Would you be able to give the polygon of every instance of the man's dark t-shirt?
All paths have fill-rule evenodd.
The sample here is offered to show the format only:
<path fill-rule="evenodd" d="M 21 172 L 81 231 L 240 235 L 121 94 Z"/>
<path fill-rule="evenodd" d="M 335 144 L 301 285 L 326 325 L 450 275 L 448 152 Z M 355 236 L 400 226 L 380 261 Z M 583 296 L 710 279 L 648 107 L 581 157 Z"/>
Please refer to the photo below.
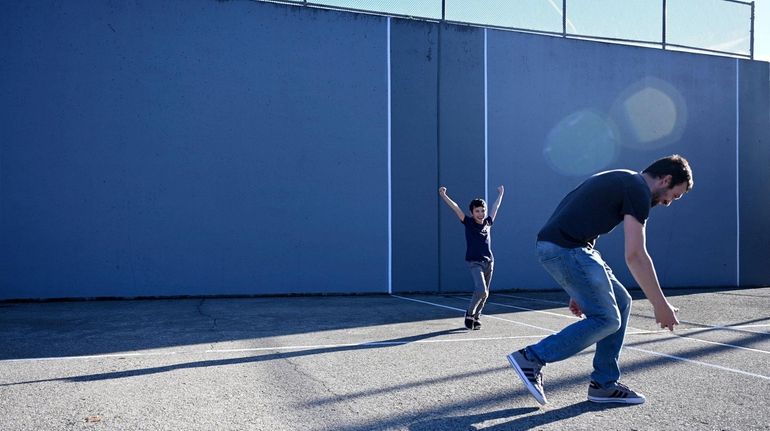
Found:
<path fill-rule="evenodd" d="M 473 217 L 466 215 L 462 222 L 465 227 L 466 246 L 467 244 L 465 261 L 493 261 L 493 256 L 491 250 L 491 229 L 493 222 L 491 217 L 487 217 L 482 224 L 477 224 Z"/>
<path fill-rule="evenodd" d="M 587 247 L 592 248 L 598 236 L 609 232 L 622 221 L 625 215 L 631 215 L 644 225 L 648 217 L 651 206 L 651 192 L 641 174 L 627 170 L 614 170 L 597 174 L 586 180 L 563 199 L 545 225 L 538 234 L 537 241 L 548 241 L 567 248 Z"/>

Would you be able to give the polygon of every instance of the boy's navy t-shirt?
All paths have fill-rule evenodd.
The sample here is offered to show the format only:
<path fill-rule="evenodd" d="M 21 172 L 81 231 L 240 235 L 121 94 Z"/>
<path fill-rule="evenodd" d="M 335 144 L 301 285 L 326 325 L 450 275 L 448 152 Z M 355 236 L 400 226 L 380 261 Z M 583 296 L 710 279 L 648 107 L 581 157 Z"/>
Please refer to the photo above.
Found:
<path fill-rule="evenodd" d="M 465 227 L 466 246 L 467 244 L 465 261 L 493 261 L 493 256 L 491 250 L 491 228 L 493 221 L 491 217 L 487 217 L 482 224 L 477 224 L 473 217 L 466 215 L 462 222 Z"/>
<path fill-rule="evenodd" d="M 641 174 L 628 170 L 613 170 L 596 174 L 585 181 L 563 199 L 537 236 L 538 241 L 548 241 L 567 248 L 587 247 L 592 248 L 600 235 L 608 233 L 623 220 L 625 215 L 631 215 L 643 224 L 647 221 L 652 203 L 650 190 Z"/>

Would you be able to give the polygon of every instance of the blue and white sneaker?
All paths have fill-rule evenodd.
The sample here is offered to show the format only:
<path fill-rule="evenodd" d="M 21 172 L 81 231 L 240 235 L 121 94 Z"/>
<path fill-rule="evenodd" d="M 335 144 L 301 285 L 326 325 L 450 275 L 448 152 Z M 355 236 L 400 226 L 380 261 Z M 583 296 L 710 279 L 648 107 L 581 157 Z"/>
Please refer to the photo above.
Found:
<path fill-rule="evenodd" d="M 617 382 L 605 388 L 600 387 L 596 382 L 592 381 L 589 386 L 587 400 L 598 403 L 612 403 L 635 404 L 643 404 L 646 400 L 645 396 L 632 390 L 622 383 Z"/>
<path fill-rule="evenodd" d="M 547 403 L 543 388 L 543 378 L 541 370 L 543 368 L 539 363 L 529 360 L 524 349 L 508 354 L 507 357 L 508 361 L 515 370 L 529 391 L 538 402 L 539 404 L 544 405 Z"/>

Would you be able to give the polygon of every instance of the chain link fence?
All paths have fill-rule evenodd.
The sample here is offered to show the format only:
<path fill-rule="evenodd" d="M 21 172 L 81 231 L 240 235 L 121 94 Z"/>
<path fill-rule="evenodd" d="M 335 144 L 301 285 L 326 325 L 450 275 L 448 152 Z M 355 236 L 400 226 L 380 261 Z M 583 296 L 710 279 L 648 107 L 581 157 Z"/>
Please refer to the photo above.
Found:
<path fill-rule="evenodd" d="M 479 0 L 337 0 L 316 1 L 296 0 L 256 0 L 320 8 L 379 14 L 397 17 L 473 25 L 556 36 L 655 47 L 666 49 L 716 54 L 754 59 L 754 2 L 734 0 Z"/>

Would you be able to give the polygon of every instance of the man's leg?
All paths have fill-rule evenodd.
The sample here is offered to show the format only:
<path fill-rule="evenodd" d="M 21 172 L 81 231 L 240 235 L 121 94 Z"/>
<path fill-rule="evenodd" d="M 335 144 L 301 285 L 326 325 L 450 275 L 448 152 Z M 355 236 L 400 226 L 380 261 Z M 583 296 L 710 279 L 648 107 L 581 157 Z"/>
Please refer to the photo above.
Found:
<path fill-rule="evenodd" d="M 609 266 L 605 264 L 605 269 L 613 288 L 613 294 L 619 310 L 621 321 L 621 325 L 619 329 L 598 342 L 593 362 L 594 370 L 591 376 L 593 381 L 597 383 L 600 387 L 605 387 L 618 381 L 621 374 L 618 362 L 631 310 L 632 298 L 624 286 L 617 280 Z"/>
<path fill-rule="evenodd" d="M 616 332 L 621 328 L 622 320 L 615 300 L 614 287 L 607 272 L 605 264 L 598 252 L 585 248 L 567 249 L 548 242 L 538 242 L 538 252 L 541 262 L 545 268 L 569 295 L 577 302 L 586 317 L 566 327 L 559 332 L 547 337 L 536 344 L 526 348 L 527 355 L 543 364 L 563 360 L 583 350 L 593 344 Z"/>

